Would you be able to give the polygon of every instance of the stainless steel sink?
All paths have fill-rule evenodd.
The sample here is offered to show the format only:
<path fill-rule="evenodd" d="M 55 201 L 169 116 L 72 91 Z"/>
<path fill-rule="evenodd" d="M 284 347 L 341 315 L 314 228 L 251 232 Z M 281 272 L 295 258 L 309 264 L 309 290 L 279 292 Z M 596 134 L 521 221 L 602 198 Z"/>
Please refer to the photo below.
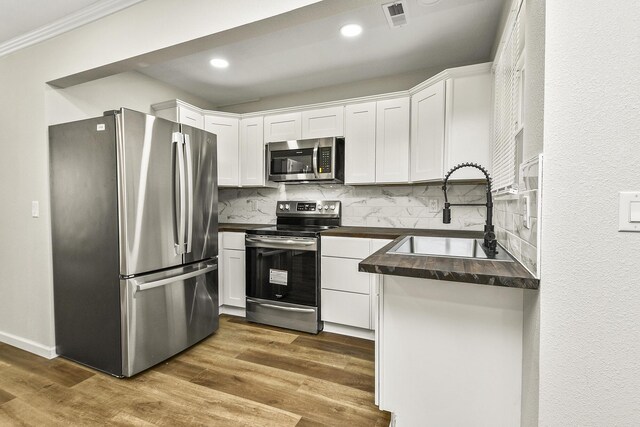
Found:
<path fill-rule="evenodd" d="M 407 236 L 388 251 L 387 254 L 396 254 L 420 256 L 449 257 L 496 261 L 513 262 L 512 258 L 501 245 L 498 245 L 498 252 L 495 256 L 489 257 L 482 247 L 482 240 L 463 238 L 430 237 L 424 236 Z"/>

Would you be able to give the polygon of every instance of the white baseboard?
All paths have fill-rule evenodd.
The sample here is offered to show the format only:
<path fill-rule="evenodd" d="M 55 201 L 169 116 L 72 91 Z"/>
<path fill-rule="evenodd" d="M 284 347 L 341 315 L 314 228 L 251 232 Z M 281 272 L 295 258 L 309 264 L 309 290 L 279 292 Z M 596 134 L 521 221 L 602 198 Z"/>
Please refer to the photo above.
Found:
<path fill-rule="evenodd" d="M 323 331 L 328 332 L 360 338 L 361 338 L 373 341 L 375 340 L 375 331 L 371 330 L 354 327 L 345 325 L 337 324 L 325 321 Z"/>
<path fill-rule="evenodd" d="M 57 357 L 55 346 L 51 347 L 48 347 L 39 343 L 8 333 L 0 332 L 0 342 L 1 342 L 37 355 L 49 359 Z"/>
<path fill-rule="evenodd" d="M 236 307 L 225 305 L 219 307 L 219 313 L 222 314 L 226 314 L 241 317 L 246 317 L 246 311 L 244 308 Z"/>

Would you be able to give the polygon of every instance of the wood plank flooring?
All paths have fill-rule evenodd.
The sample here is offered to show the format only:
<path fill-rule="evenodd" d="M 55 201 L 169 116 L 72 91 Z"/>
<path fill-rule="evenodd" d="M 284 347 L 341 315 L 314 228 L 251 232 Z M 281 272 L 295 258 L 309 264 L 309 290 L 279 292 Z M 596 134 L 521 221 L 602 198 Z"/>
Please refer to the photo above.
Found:
<path fill-rule="evenodd" d="M 374 404 L 374 342 L 328 333 L 313 335 L 248 323 L 244 319 L 223 315 L 220 319 L 220 329 L 211 337 L 171 359 L 129 379 L 117 379 L 61 358 L 47 360 L 7 345 L 0 343 L 0 425 L 53 426 L 63 425 L 168 426 L 191 425 L 224 426 L 389 426 L 390 413 L 379 411 Z"/>

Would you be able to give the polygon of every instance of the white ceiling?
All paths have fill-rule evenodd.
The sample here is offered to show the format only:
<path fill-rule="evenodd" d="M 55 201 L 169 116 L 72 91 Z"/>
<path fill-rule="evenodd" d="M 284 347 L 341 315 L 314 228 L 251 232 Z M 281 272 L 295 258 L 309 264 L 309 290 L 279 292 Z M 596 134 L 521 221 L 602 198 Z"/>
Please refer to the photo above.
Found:
<path fill-rule="evenodd" d="M 408 25 L 393 29 L 388 26 L 381 5 L 391 0 L 372 0 L 369 5 L 357 9 L 226 45 L 141 69 L 143 73 L 202 97 L 219 106 L 236 104 L 265 97 L 314 89 L 425 69 L 442 68 L 489 61 L 505 0 L 441 0 L 432 5 L 433 0 L 405 0 Z M 363 26 L 364 32 L 355 39 L 344 39 L 339 32 L 340 27 L 347 23 L 357 23 Z M 212 57 L 223 57 L 231 63 L 227 69 L 214 69 L 208 64 Z"/>
<path fill-rule="evenodd" d="M 4 42 L 29 32 L 63 18 L 94 3 L 98 3 L 98 0 L 60 0 L 56 1 L 46 0 L 0 0 L 0 16 L 2 20 L 2 24 L 0 27 L 0 43 Z"/>
<path fill-rule="evenodd" d="M 0 49 L 0 57 L 28 46 L 58 35 L 128 7 L 143 0 L 0 0 Z"/>

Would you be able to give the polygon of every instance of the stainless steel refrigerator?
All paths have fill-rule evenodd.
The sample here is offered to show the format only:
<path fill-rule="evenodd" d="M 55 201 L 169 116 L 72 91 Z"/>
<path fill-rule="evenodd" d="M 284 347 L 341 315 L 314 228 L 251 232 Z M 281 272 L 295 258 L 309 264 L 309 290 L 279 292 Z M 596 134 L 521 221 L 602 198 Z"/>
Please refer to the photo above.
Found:
<path fill-rule="evenodd" d="M 216 136 L 201 130 L 124 108 L 99 117 L 49 127 L 55 327 L 57 354 L 119 377 L 133 375 L 164 360 L 212 334 L 218 327 L 218 295 L 217 262 L 218 248 Z"/>

